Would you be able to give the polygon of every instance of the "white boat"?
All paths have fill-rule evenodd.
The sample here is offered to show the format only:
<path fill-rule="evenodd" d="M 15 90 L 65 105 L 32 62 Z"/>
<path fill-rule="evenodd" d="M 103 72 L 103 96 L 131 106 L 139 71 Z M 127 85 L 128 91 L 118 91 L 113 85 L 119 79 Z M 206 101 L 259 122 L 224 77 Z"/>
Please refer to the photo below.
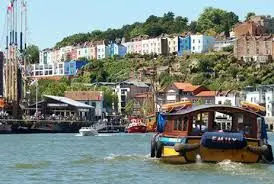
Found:
<path fill-rule="evenodd" d="M 80 135 L 83 136 L 93 136 L 98 135 L 98 132 L 92 127 L 82 127 L 79 131 Z"/>

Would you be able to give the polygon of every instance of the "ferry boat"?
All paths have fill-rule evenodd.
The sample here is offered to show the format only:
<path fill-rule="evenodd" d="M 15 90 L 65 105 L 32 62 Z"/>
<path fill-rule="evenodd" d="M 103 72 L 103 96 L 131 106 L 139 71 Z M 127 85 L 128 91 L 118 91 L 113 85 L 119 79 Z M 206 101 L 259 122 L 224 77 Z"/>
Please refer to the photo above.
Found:
<path fill-rule="evenodd" d="M 142 121 L 142 119 L 138 118 L 135 118 L 131 119 L 131 122 L 126 129 L 127 132 L 130 133 L 146 133 L 147 131 L 147 127 Z"/>
<path fill-rule="evenodd" d="M 198 157 L 203 162 L 220 162 L 224 160 L 230 160 L 234 162 L 251 163 L 263 162 L 270 163 L 273 161 L 273 157 L 272 148 L 268 141 L 266 126 L 263 110 L 261 107 L 259 111 L 252 111 L 255 105 L 246 103 L 241 107 L 235 107 L 223 105 L 208 105 L 192 106 L 191 102 L 181 102 L 181 103 L 165 105 L 162 112 L 158 115 L 157 128 L 157 133 L 152 137 L 151 144 L 151 157 L 156 157 L 165 162 L 176 164 L 195 163 Z M 224 129 L 216 122 L 216 115 L 220 113 L 230 118 L 229 126 Z"/>

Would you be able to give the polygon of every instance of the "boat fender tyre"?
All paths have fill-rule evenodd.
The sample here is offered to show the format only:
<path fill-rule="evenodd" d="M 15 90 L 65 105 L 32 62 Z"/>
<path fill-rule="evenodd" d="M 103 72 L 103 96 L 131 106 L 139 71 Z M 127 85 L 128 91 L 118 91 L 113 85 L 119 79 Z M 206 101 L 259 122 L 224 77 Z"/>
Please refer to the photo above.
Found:
<path fill-rule="evenodd" d="M 156 151 L 156 135 L 154 135 L 151 140 L 151 156 L 153 159 L 156 155 L 155 153 Z"/>
<path fill-rule="evenodd" d="M 193 151 L 199 148 L 200 146 L 200 144 L 176 144 L 174 147 L 175 151 L 181 153 L 183 153 Z"/>
<path fill-rule="evenodd" d="M 156 158 L 161 158 L 162 155 L 163 145 L 159 140 L 156 144 Z"/>
<path fill-rule="evenodd" d="M 248 148 L 248 150 L 254 153 L 261 155 L 263 158 L 265 160 L 269 162 L 272 162 L 273 160 L 273 154 L 271 145 L 264 145 L 260 147 L 256 147 L 249 145 Z"/>
<path fill-rule="evenodd" d="M 272 162 L 273 161 L 273 157 L 272 146 L 268 144 L 269 145 L 264 145 L 267 147 L 267 151 L 264 152 L 263 156 L 265 159 L 266 160 L 269 162 Z"/>

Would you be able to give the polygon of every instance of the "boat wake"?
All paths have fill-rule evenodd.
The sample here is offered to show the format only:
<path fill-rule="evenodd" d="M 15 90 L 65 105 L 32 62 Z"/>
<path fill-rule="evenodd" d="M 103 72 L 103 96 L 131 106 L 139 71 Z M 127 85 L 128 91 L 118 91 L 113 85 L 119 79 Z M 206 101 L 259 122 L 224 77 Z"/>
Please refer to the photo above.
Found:
<path fill-rule="evenodd" d="M 142 161 L 150 159 L 150 157 L 146 155 L 139 155 L 135 154 L 121 155 L 111 154 L 103 159 L 106 161 L 125 161 L 140 160 L 144 160 Z"/>

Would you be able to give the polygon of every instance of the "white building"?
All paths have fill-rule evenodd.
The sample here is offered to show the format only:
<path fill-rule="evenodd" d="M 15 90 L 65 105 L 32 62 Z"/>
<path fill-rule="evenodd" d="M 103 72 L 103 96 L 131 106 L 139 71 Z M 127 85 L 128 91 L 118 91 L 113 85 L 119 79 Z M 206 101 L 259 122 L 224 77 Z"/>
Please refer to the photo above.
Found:
<path fill-rule="evenodd" d="M 97 45 L 97 59 L 103 59 L 109 57 L 110 55 L 109 47 L 107 45 L 103 44 L 99 45 Z"/>
<path fill-rule="evenodd" d="M 82 58 L 87 58 L 88 60 L 89 55 L 89 51 L 88 47 L 84 46 L 80 46 L 82 47 L 77 48 L 77 59 Z"/>
<path fill-rule="evenodd" d="M 191 52 L 194 53 L 205 53 L 209 51 L 214 48 L 213 47 L 215 42 L 215 38 L 213 36 L 197 35 L 191 35 Z"/>
<path fill-rule="evenodd" d="M 45 49 L 39 52 L 39 64 L 49 64 L 53 63 L 52 58 L 52 50 L 50 49 Z"/>
<path fill-rule="evenodd" d="M 240 106 L 240 92 L 236 91 L 223 91 L 221 92 L 217 92 L 216 96 L 215 97 L 215 104 L 223 105 Z"/>
<path fill-rule="evenodd" d="M 60 50 L 60 53 L 61 61 L 65 61 L 69 59 L 69 56 L 72 51 L 74 48 L 73 46 L 64 46 L 66 47 L 62 47 L 58 50 Z"/>
<path fill-rule="evenodd" d="M 172 54 L 173 53 L 178 53 L 178 39 L 179 41 L 178 36 L 173 36 L 175 37 L 169 37 L 168 40 L 168 53 Z"/>
<path fill-rule="evenodd" d="M 156 55 L 166 54 L 168 53 L 167 38 L 163 38 L 157 37 L 159 38 L 153 38 L 145 40 L 142 40 L 142 54 L 158 54 Z"/>
<path fill-rule="evenodd" d="M 56 76 L 63 76 L 64 74 L 64 63 L 62 62 L 58 63 L 44 64 L 32 64 L 30 68 L 30 77 L 39 77 Z"/>
<path fill-rule="evenodd" d="M 226 40 L 218 40 L 218 41 L 216 40 L 214 44 L 213 49 L 215 51 L 222 51 L 224 47 L 225 48 L 231 46 L 233 46 L 235 42 L 235 39 L 230 39 Z"/>

